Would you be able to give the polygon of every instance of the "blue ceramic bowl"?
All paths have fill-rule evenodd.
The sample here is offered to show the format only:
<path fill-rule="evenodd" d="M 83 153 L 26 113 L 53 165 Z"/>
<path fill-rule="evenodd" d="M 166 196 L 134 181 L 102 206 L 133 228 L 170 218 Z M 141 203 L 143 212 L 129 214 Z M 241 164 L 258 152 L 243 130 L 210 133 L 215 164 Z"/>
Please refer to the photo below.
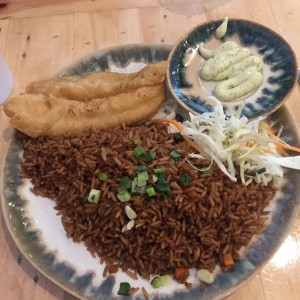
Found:
<path fill-rule="evenodd" d="M 205 43 L 207 48 L 214 48 L 223 42 L 228 41 L 233 41 L 242 47 L 246 47 L 250 49 L 252 54 L 261 57 L 264 63 L 263 70 L 263 81 L 257 90 L 249 95 L 232 102 L 222 102 L 226 113 L 230 114 L 236 110 L 242 101 L 246 101 L 242 114 L 249 118 L 253 118 L 264 115 L 268 115 L 278 109 L 287 99 L 295 84 L 297 76 L 297 67 L 295 55 L 288 43 L 280 36 L 275 32 L 264 26 L 250 21 L 238 19 L 229 19 L 226 35 L 220 40 L 215 37 L 216 30 L 221 24 L 223 20 L 218 20 L 205 23 L 197 26 L 180 39 L 178 43 L 173 47 L 168 60 L 168 75 L 167 73 L 169 87 L 174 97 L 184 108 L 197 114 L 205 112 L 211 111 L 214 105 L 214 101 L 212 95 L 212 83 L 200 79 L 199 75 L 199 70 L 204 60 L 198 53 L 193 60 L 186 68 L 183 63 L 184 58 L 188 49 L 193 48 L 201 42 Z"/>

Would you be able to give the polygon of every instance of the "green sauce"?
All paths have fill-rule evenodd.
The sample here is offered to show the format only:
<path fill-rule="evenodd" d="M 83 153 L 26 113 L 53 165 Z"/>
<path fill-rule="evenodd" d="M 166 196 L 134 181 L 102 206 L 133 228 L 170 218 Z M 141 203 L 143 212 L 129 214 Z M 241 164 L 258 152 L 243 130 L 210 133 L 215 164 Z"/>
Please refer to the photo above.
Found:
<path fill-rule="evenodd" d="M 253 92 L 259 87 L 263 80 L 262 69 L 263 71 L 263 62 L 261 58 L 252 54 L 248 48 L 240 47 L 233 41 L 226 41 L 218 47 L 214 49 L 206 49 L 203 41 L 194 47 L 187 49 L 183 59 L 183 66 L 188 67 L 194 60 L 198 53 L 206 60 L 202 65 L 199 72 L 199 75 L 202 80 L 209 81 L 217 81 L 216 85 L 212 92 L 215 97 L 222 101 L 233 101 L 241 98 Z M 217 39 L 220 39 L 226 35 L 228 21 L 228 17 L 225 17 L 221 25 L 216 30 L 215 34 Z"/>
<path fill-rule="evenodd" d="M 209 50 L 205 49 L 203 44 L 199 46 L 199 52 L 203 57 L 207 59 L 200 69 L 200 78 L 207 81 L 218 81 L 212 93 L 221 101 L 231 101 L 236 100 L 256 90 L 262 82 L 263 78 L 262 74 L 263 62 L 259 57 L 252 55 L 250 50 L 246 48 L 239 48 L 233 41 L 229 41 L 222 44 L 217 49 Z"/>
<path fill-rule="evenodd" d="M 216 32 L 216 36 L 219 40 L 220 39 L 224 36 L 225 36 L 225 35 L 227 31 L 228 17 L 225 17 L 221 25 L 217 28 Z"/>

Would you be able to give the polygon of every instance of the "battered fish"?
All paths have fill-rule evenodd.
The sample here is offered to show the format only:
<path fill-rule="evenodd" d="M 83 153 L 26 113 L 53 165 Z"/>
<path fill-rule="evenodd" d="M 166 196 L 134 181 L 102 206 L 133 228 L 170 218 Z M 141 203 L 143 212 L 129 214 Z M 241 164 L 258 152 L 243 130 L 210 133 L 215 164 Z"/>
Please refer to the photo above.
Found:
<path fill-rule="evenodd" d="M 92 127 L 99 128 L 104 128 L 119 125 L 123 123 L 130 125 L 153 115 L 157 111 L 164 101 L 166 92 L 165 77 L 165 62 L 147 66 L 138 73 L 130 74 L 102 73 L 92 74 L 81 77 L 77 76 L 72 76 L 70 80 L 66 77 L 51 80 L 41 81 L 37 85 L 31 84 L 26 90 L 32 92 L 30 93 L 17 96 L 10 99 L 4 104 L 4 111 L 10 119 L 10 125 L 32 137 L 36 137 L 41 135 L 54 136 L 65 134 L 74 134 L 85 130 Z M 83 98 L 71 99 L 76 94 L 77 88 L 82 92 Z M 55 93 L 51 93 L 50 85 L 53 89 Z M 119 82 L 111 78 L 119 78 Z M 41 82 L 45 82 L 45 87 L 42 86 Z M 103 81 L 96 82 L 101 77 Z M 94 81 L 90 78 L 98 78 Z M 80 80 L 82 78 L 84 85 Z M 70 87 L 74 86 L 74 90 Z"/>
<path fill-rule="evenodd" d="M 137 73 L 127 74 L 108 72 L 98 72 L 92 73 L 82 76 L 69 76 L 38 81 L 30 83 L 26 88 L 26 93 L 35 94 L 43 94 L 48 96 L 51 94 L 58 97 L 64 97 L 70 99 L 81 101 L 88 101 L 92 99 L 113 96 L 126 92 L 132 92 L 142 86 L 152 86 L 164 82 L 166 73 L 167 66 L 166 61 L 164 61 L 157 63 L 148 65 Z"/>

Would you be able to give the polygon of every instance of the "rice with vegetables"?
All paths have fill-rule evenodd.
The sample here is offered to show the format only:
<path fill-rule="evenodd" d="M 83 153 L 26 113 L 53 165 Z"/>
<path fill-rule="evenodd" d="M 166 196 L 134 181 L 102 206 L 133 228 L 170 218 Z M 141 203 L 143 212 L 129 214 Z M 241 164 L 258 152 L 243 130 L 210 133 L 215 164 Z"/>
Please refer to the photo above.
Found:
<path fill-rule="evenodd" d="M 24 159 L 22 166 L 22 177 L 33 179 L 33 193 L 56 200 L 57 209 L 67 234 L 76 242 L 84 242 L 87 248 L 93 256 L 99 256 L 101 260 L 106 263 L 105 274 L 114 273 L 121 269 L 150 279 L 152 275 L 174 274 L 179 281 L 187 284 L 186 278 L 175 275 L 179 270 L 192 268 L 205 269 L 212 272 L 218 264 L 225 270 L 228 266 L 228 257 L 238 261 L 241 247 L 248 245 L 253 236 L 263 231 L 268 212 L 264 210 L 277 192 L 271 181 L 265 185 L 253 182 L 246 186 L 239 181 L 234 183 L 214 164 L 210 165 L 210 160 L 187 157 L 194 149 L 178 134 L 169 134 L 167 124 L 158 123 L 152 124 L 144 123 L 131 127 L 121 126 L 103 130 L 92 130 L 71 136 L 29 138 L 23 135 Z"/>

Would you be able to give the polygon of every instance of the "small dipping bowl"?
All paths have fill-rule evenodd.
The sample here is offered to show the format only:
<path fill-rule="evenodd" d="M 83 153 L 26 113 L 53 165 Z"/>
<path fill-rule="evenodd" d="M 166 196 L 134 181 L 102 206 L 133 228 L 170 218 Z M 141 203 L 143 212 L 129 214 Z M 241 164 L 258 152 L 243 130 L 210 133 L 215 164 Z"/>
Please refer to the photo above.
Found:
<path fill-rule="evenodd" d="M 260 57 L 263 61 L 263 80 L 259 87 L 251 93 L 237 100 L 226 102 L 222 102 L 225 113 L 229 115 L 236 111 L 242 102 L 244 103 L 242 114 L 250 119 L 271 114 L 284 104 L 296 83 L 297 75 L 297 66 L 295 54 L 289 44 L 278 34 L 272 30 L 262 25 L 251 21 L 239 19 L 229 19 L 226 33 L 224 37 L 220 39 L 216 38 L 215 33 L 217 28 L 222 24 L 223 20 L 221 19 L 198 25 L 180 39 L 172 49 L 168 59 L 167 81 L 171 92 L 180 105 L 187 110 L 196 114 L 212 111 L 215 104 L 215 97 L 211 94 L 216 82 L 212 81 L 206 81 L 200 78 L 199 71 L 204 61 L 198 50 L 189 64 L 185 66 L 184 61 L 187 51 L 197 47 L 202 41 L 205 45 L 206 49 L 215 49 L 222 43 L 229 41 L 233 41 L 240 47 L 247 47 L 251 52 L 251 54 Z"/>

